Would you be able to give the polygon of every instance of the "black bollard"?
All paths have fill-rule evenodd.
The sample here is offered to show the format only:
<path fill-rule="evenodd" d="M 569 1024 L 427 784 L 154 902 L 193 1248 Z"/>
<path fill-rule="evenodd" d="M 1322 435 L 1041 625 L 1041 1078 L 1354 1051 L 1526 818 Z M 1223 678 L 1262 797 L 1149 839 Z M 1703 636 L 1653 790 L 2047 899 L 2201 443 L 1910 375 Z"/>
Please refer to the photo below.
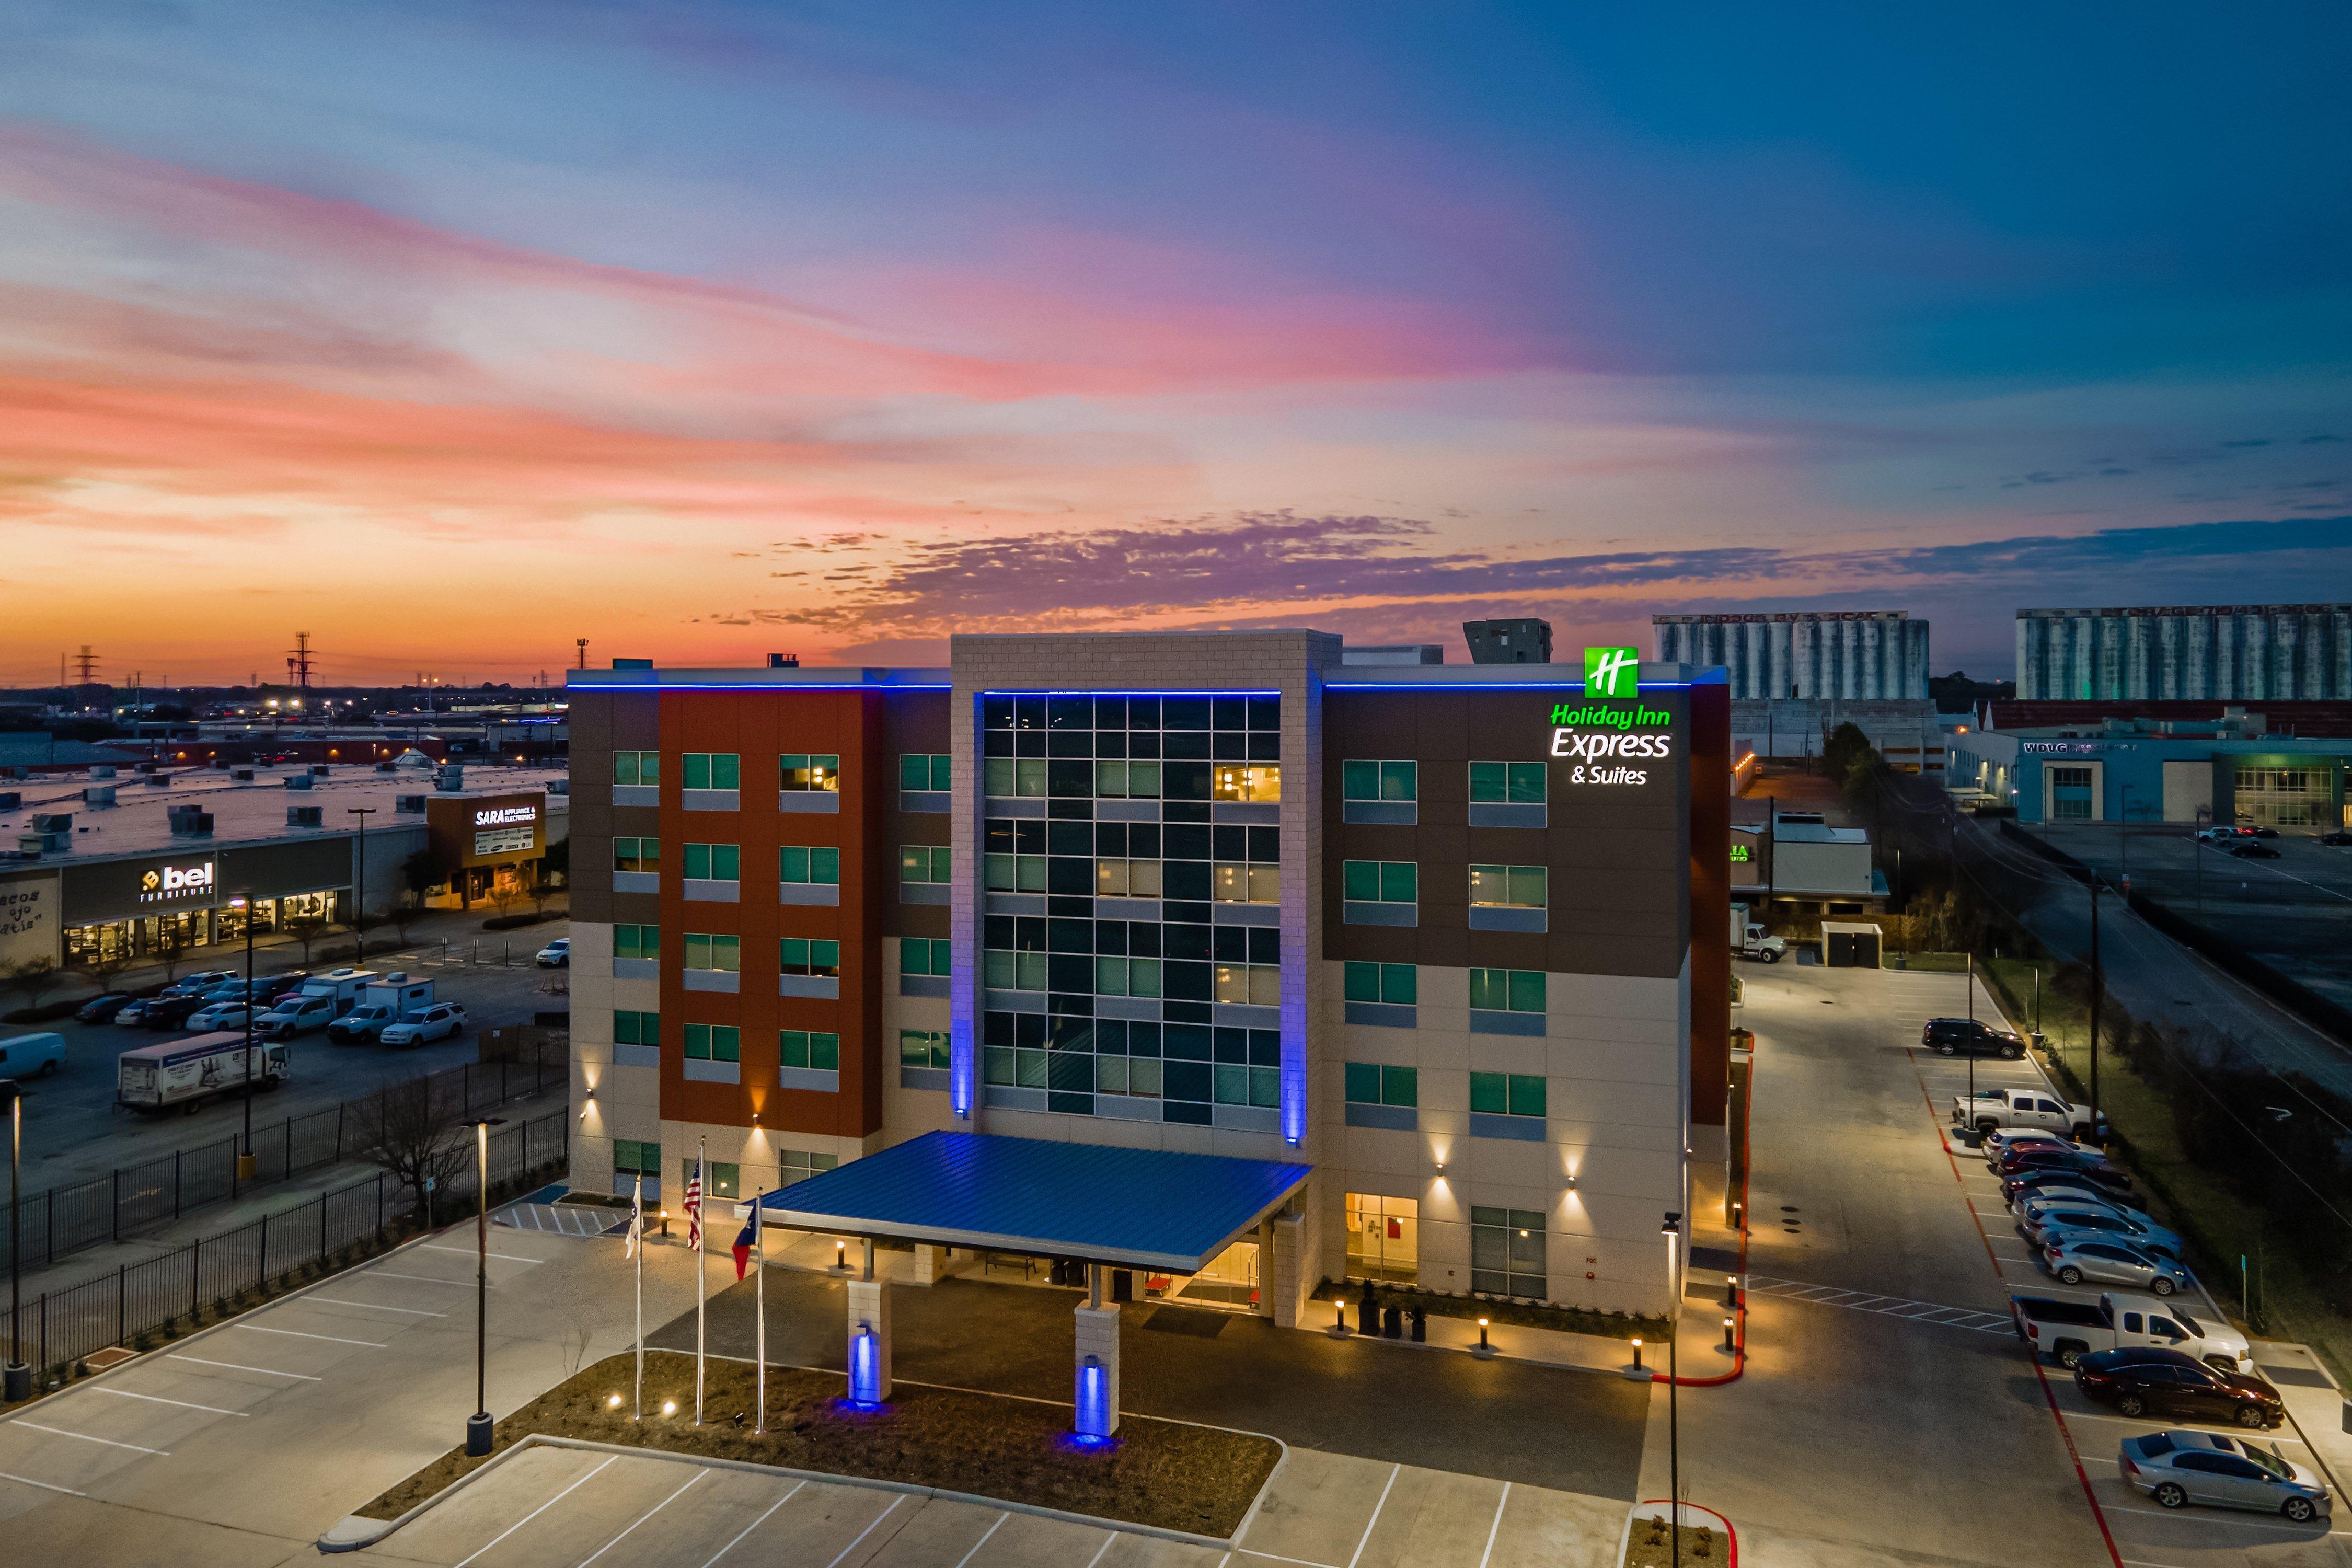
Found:
<path fill-rule="evenodd" d="M 1373 1285 L 1366 1280 L 1360 1289 L 1358 1305 L 1358 1332 L 1376 1337 L 1379 1333 L 1379 1311 Z"/>
<path fill-rule="evenodd" d="M 1401 1339 L 1402 1335 L 1402 1308 L 1392 1305 L 1385 1309 L 1382 1320 L 1382 1336 L 1391 1340 Z"/>
<path fill-rule="evenodd" d="M 1410 1339 L 1416 1343 L 1426 1342 L 1426 1310 L 1416 1305 L 1410 1313 Z"/>

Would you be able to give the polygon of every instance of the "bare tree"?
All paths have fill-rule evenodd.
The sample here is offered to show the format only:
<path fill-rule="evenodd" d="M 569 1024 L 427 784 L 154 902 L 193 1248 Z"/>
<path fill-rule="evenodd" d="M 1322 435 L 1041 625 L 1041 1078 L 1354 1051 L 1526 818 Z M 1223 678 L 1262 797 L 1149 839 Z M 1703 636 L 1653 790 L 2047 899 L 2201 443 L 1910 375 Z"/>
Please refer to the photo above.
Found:
<path fill-rule="evenodd" d="M 78 967 L 96 984 L 101 994 L 111 992 L 117 980 L 130 966 L 130 958 L 124 944 L 110 943 L 90 950 Z"/>
<path fill-rule="evenodd" d="M 466 1135 L 462 1091 L 427 1074 L 393 1084 L 354 1106 L 357 1131 L 354 1148 L 359 1157 L 380 1167 L 412 1193 L 420 1219 L 428 1226 L 433 1222 L 434 1200 L 467 1165 L 474 1151 Z"/>
<path fill-rule="evenodd" d="M 388 917 L 394 928 L 398 942 L 403 948 L 408 944 L 410 930 L 423 912 L 422 893 L 415 889 L 404 889 L 394 899 L 388 908 Z"/>
<path fill-rule="evenodd" d="M 313 943 L 323 932 L 330 922 L 324 911 L 310 910 L 299 912 L 281 914 L 278 929 L 299 942 L 302 951 L 302 963 L 307 968 L 310 963 Z"/>
<path fill-rule="evenodd" d="M 0 967 L 0 986 L 9 994 L 22 998 L 26 1010 L 37 1009 L 43 997 L 57 988 L 62 978 L 55 960 L 44 955 L 19 960 Z"/>
<path fill-rule="evenodd" d="M 526 893 L 525 885 L 518 876 L 502 879 L 494 879 L 488 895 L 499 912 L 499 918 L 502 921 L 508 917 L 515 905 Z"/>
<path fill-rule="evenodd" d="M 175 979 L 177 964 L 191 944 L 187 930 L 176 917 L 166 915 L 157 920 L 155 951 L 163 960 L 167 982 Z"/>

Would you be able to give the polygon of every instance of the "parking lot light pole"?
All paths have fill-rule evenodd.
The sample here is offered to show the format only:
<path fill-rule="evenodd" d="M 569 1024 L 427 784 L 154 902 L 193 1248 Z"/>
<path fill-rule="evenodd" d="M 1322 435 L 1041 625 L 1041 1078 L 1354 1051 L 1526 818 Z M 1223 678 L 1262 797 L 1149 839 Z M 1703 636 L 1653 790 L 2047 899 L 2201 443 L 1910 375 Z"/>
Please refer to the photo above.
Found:
<path fill-rule="evenodd" d="M 2101 964 L 2099 920 L 2101 884 L 2094 872 L 2091 882 L 2089 947 L 2090 970 L 2089 1027 L 2089 1076 L 2093 1130 L 2095 1133 L 2099 1124 L 2099 1034 L 2103 978 Z"/>
<path fill-rule="evenodd" d="M 350 922 L 354 931 L 354 961 L 364 967 L 365 816 L 375 813 L 379 808 L 347 808 L 347 813 L 358 818 L 358 836 L 354 857 L 354 896 Z"/>
<path fill-rule="evenodd" d="M 0 1102 L 7 1106 L 10 1118 L 10 1342 L 9 1355 L 0 1374 L 0 1402 L 14 1404 L 28 1399 L 32 1393 L 32 1372 L 23 1357 L 20 1321 L 21 1286 L 21 1259 L 19 1196 L 23 1104 L 20 1088 L 14 1079 L 0 1079 Z"/>
<path fill-rule="evenodd" d="M 1667 1268 L 1671 1300 L 1667 1337 L 1668 1355 L 1670 1484 L 1669 1489 L 1670 1565 L 1679 1568 L 1679 1470 L 1677 1378 L 1678 1367 L 1678 1336 L 1681 1299 L 1679 1257 L 1682 1215 L 1668 1212 L 1661 1227 L 1667 1243 Z"/>
<path fill-rule="evenodd" d="M 244 1044 L 243 1127 L 242 1149 L 236 1158 L 236 1178 L 241 1184 L 256 1180 L 257 1165 L 252 1142 L 252 1113 L 256 1013 L 254 991 L 254 901 L 249 892 L 237 894 L 230 900 L 231 907 L 243 910 L 245 943 L 245 1005 L 243 1010 Z"/>
<path fill-rule="evenodd" d="M 491 1452 L 493 1421 L 487 1410 L 486 1392 L 488 1213 L 488 1140 L 490 1127 L 504 1124 L 504 1118 L 480 1118 L 468 1122 L 478 1132 L 478 1300 L 477 1409 L 466 1424 L 466 1454 L 476 1458 Z"/>

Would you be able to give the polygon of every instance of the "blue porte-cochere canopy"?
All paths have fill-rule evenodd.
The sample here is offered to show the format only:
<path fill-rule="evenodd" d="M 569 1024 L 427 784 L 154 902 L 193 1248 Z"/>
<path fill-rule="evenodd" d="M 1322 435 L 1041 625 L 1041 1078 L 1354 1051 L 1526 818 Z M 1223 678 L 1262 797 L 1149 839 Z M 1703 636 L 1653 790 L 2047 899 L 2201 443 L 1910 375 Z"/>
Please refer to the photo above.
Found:
<path fill-rule="evenodd" d="M 798 1229 L 1056 1257 L 1182 1273 L 1196 1272 L 1234 1239 L 1284 1205 L 1312 1172 L 1310 1165 L 1176 1152 L 934 1131 L 761 1197 L 764 1222 Z"/>

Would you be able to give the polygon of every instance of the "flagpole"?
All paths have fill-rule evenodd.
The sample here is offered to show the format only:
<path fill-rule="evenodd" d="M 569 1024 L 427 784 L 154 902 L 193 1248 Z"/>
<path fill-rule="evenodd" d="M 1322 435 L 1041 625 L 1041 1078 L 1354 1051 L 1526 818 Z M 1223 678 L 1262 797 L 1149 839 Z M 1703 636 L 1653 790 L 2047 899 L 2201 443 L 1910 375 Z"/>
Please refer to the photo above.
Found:
<path fill-rule="evenodd" d="M 695 1425 L 698 1426 L 703 1423 L 705 1379 L 705 1300 L 707 1296 L 707 1271 L 704 1266 L 707 1226 L 698 1222 L 696 1244 L 698 1283 L 697 1325 L 697 1366 Z M 698 1141 L 697 1188 L 703 1188 L 707 1181 L 707 1137 Z M 707 1204 L 707 1190 L 700 1200 Z"/>
<path fill-rule="evenodd" d="M 634 1414 L 633 1419 L 642 1422 L 642 1387 L 644 1363 L 643 1304 L 643 1273 L 646 1245 L 642 1210 L 643 1173 L 635 1173 L 633 1199 L 632 1239 L 635 1260 L 635 1331 Z"/>
<path fill-rule="evenodd" d="M 761 1205 L 764 1193 L 763 1189 L 755 1196 L 752 1216 L 754 1234 L 755 1266 L 759 1270 L 755 1285 L 756 1317 L 757 1321 L 756 1347 L 757 1372 L 756 1380 L 757 1416 L 754 1435 L 764 1435 L 765 1397 L 764 1239 L 764 1227 Z"/>

